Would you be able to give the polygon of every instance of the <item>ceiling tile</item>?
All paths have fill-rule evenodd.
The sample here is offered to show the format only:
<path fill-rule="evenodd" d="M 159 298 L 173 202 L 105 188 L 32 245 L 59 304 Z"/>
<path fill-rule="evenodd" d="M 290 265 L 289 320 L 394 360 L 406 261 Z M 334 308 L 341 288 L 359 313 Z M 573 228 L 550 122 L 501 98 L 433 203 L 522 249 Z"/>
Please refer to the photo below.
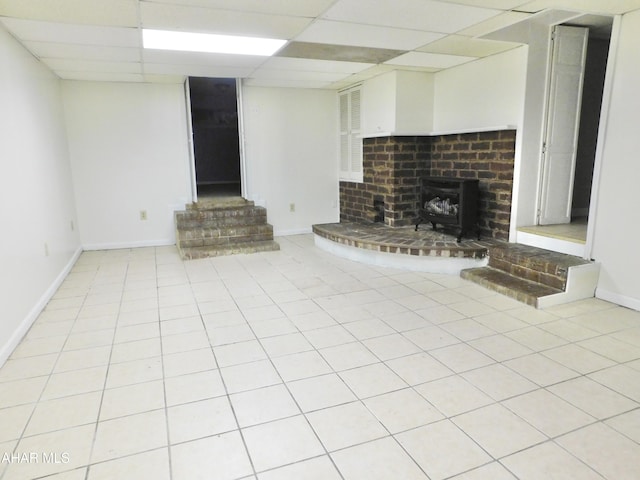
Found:
<path fill-rule="evenodd" d="M 309 24 L 312 19 L 299 17 L 240 12 L 236 11 L 162 4 L 145 2 L 141 4 L 142 27 L 148 28 L 209 33 L 217 33 L 287 39 L 293 38 Z"/>
<path fill-rule="evenodd" d="M 287 70 L 287 71 L 278 70 L 263 68 L 259 68 L 250 75 L 251 78 L 294 80 L 315 81 L 332 82 L 340 80 L 350 75 L 350 73 L 330 72 L 320 72 L 298 71 Z"/>
<path fill-rule="evenodd" d="M 55 22 L 111 26 L 120 26 L 133 27 L 137 26 L 137 0 L 23 0 L 19 1 L 0 1 L 0 16 Z"/>
<path fill-rule="evenodd" d="M 501 14 L 462 30 L 457 33 L 459 34 L 474 37 L 481 36 L 529 18 L 533 14 L 521 12 L 505 12 Z"/>
<path fill-rule="evenodd" d="M 207 77 L 230 78 L 242 78 L 247 77 L 253 72 L 253 68 L 230 67 L 207 65 L 176 65 L 166 64 L 144 63 L 144 74 L 162 74 L 192 76 Z"/>
<path fill-rule="evenodd" d="M 531 0 L 437 0 L 446 3 L 454 3 L 464 5 L 471 6 L 494 9 L 504 10 L 508 10 L 516 8 L 526 3 Z"/>
<path fill-rule="evenodd" d="M 291 42 L 281 49 L 275 56 L 282 57 L 305 58 L 314 59 L 366 63 L 378 64 L 399 55 L 404 51 L 361 47 L 323 44 L 301 42 Z"/>
<path fill-rule="evenodd" d="M 249 78 L 243 81 L 243 85 L 258 87 L 274 87 L 297 88 L 304 88 L 306 89 L 311 88 L 320 89 L 329 88 L 332 83 L 323 81 L 310 81 L 287 79 L 271 79 L 261 78 L 257 79 Z"/>
<path fill-rule="evenodd" d="M 145 81 L 143 75 L 139 74 L 120 73 L 102 72 L 74 71 L 57 71 L 56 74 L 61 78 L 67 80 L 92 81 L 111 82 L 141 82 Z"/>
<path fill-rule="evenodd" d="M 411 29 L 434 32 L 453 33 L 496 15 L 502 12 L 497 10 L 472 7 L 429 0 L 397 0 L 386 2 L 370 2 L 365 4 L 360 0 L 340 0 L 323 15 L 324 19 Z"/>
<path fill-rule="evenodd" d="M 143 77 L 146 82 L 153 83 L 170 83 L 174 84 L 177 83 L 182 84 L 185 80 L 185 76 L 181 75 L 152 74 L 144 74 Z"/>
<path fill-rule="evenodd" d="M 360 24 L 325 20 L 318 20 L 312 24 L 294 39 L 298 41 L 367 47 L 403 50 L 411 50 L 443 37 L 443 34 L 414 30 Z"/>
<path fill-rule="evenodd" d="M 141 47 L 141 39 L 139 31 L 133 28 L 94 26 L 65 24 L 9 18 L 0 18 L 1 22 L 17 37 L 23 42 L 30 41 L 65 43 L 85 45 L 95 45 L 129 47 Z"/>
<path fill-rule="evenodd" d="M 41 58 L 43 62 L 55 71 L 65 71 L 70 72 L 77 71 L 109 73 L 141 73 L 141 64 L 134 62 L 105 62 L 81 60 L 50 58 Z"/>
<path fill-rule="evenodd" d="M 450 35 L 443 39 L 430 44 L 418 49 L 418 51 L 432 53 L 473 57 L 483 57 L 491 55 L 517 47 L 519 44 L 489 40 L 475 39 L 468 37 L 456 35 Z"/>
<path fill-rule="evenodd" d="M 140 61 L 140 50 L 136 48 L 83 45 L 63 43 L 37 42 L 25 42 L 25 46 L 38 57 L 75 59 L 82 60 L 121 61 L 125 62 Z"/>
<path fill-rule="evenodd" d="M 141 0 L 141 3 L 175 4 L 185 6 L 195 6 L 219 9 L 272 14 L 279 15 L 310 17 L 314 17 L 319 15 L 327 9 L 336 0 L 271 0 L 267 1 L 263 0 L 234 0 L 231 2 L 228 0 Z"/>
<path fill-rule="evenodd" d="M 355 73 L 369 68 L 375 64 L 368 63 L 347 62 L 294 58 L 277 57 L 273 57 L 265 61 L 261 68 L 284 70 L 319 72 L 328 72 Z"/>
<path fill-rule="evenodd" d="M 466 63 L 475 59 L 475 57 L 471 57 L 454 55 L 447 55 L 430 53 L 416 52 L 408 52 L 384 63 L 391 65 L 396 65 L 414 67 L 424 67 L 442 69 Z"/>
<path fill-rule="evenodd" d="M 354 74 L 342 80 L 332 83 L 331 88 L 339 89 L 348 87 L 354 84 L 377 76 L 386 73 L 390 72 L 396 69 L 396 67 L 389 65 L 381 64 L 372 67 L 368 69 Z"/>
<path fill-rule="evenodd" d="M 525 3 L 519 10 L 530 12 L 537 12 L 549 8 L 558 8 L 572 10 L 587 13 L 616 14 L 621 14 L 640 9 L 640 0 L 617 0 L 613 1 L 595 0 L 563 0 L 560 2 L 557 0 L 535 0 Z"/>
<path fill-rule="evenodd" d="M 145 63 L 184 65 L 212 65 L 224 67 L 256 68 L 265 62 L 265 57 L 261 56 L 241 55 L 218 54 L 194 52 L 186 52 L 155 50 L 143 50 L 142 56 Z"/>

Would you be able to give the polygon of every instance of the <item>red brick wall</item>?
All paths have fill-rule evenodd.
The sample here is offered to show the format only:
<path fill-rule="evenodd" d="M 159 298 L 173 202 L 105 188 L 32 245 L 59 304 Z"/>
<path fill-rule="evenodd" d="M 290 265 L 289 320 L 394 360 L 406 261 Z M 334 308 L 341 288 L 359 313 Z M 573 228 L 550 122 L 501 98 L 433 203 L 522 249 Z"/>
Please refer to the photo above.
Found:
<path fill-rule="evenodd" d="M 340 181 L 340 221 L 373 221 L 377 213 L 373 207 L 375 198 L 384 201 L 384 222 L 392 227 L 412 224 L 414 220 L 418 202 L 418 189 L 420 178 L 429 167 L 430 147 L 431 139 L 427 137 L 391 137 L 365 138 L 363 142 L 363 183 Z"/>
<path fill-rule="evenodd" d="M 363 146 L 363 183 L 340 181 L 340 221 L 363 222 L 373 222 L 378 212 L 374 209 L 374 198 L 384 201 L 384 222 L 391 227 L 407 225 L 414 222 L 418 206 L 418 187 L 422 176 L 429 175 L 479 179 L 480 189 L 479 222 L 482 236 L 504 240 L 508 239 L 511 199 L 513 184 L 513 165 L 515 153 L 515 130 L 421 137 L 416 136 L 365 138 Z"/>
<path fill-rule="evenodd" d="M 515 130 L 504 130 L 499 131 L 437 136 L 432 138 L 431 164 L 430 175 L 435 176 L 443 176 L 461 178 L 479 179 L 479 224 L 482 237 L 508 240 L 513 183 L 513 175 L 515 151 Z"/>

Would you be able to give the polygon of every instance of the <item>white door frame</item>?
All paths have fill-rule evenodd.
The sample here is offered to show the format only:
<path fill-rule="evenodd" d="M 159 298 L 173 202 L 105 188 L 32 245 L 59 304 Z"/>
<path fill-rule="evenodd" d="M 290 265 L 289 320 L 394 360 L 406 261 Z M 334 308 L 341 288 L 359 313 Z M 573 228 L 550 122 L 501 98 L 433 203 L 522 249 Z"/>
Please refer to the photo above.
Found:
<path fill-rule="evenodd" d="M 621 21 L 621 15 L 617 15 L 613 17 L 613 22 L 606 67 L 597 139 L 591 194 L 589 206 L 587 232 L 584 258 L 591 259 L 593 251 L 597 218 L 599 194 L 600 180 L 602 173 L 603 153 L 608 124 L 611 99 L 613 92 L 613 79 L 616 63 L 618 45 L 620 33 Z"/>
<path fill-rule="evenodd" d="M 241 197 L 248 198 L 249 192 L 247 188 L 247 181 L 245 154 L 244 131 L 244 120 L 242 107 L 243 103 L 242 98 L 242 80 L 236 77 L 237 116 L 238 114 L 239 148 L 240 176 L 241 188 Z M 197 191 L 196 164 L 191 104 L 189 81 L 189 77 L 187 77 L 184 84 L 185 92 L 188 137 L 190 162 L 189 163 L 189 169 L 191 192 L 192 201 L 197 203 Z"/>
<path fill-rule="evenodd" d="M 246 199 L 249 199 L 250 192 L 249 191 L 247 179 L 247 170 L 245 150 L 245 133 L 243 107 L 243 84 L 242 79 L 238 78 L 236 80 L 237 106 L 239 141 L 240 170 L 241 192 L 241 196 Z"/>
<path fill-rule="evenodd" d="M 189 172 L 191 192 L 191 202 L 197 202 L 197 189 L 196 172 L 195 159 L 194 140 L 191 105 L 189 79 L 189 77 L 186 77 L 184 84 L 186 111 L 189 157 Z"/>

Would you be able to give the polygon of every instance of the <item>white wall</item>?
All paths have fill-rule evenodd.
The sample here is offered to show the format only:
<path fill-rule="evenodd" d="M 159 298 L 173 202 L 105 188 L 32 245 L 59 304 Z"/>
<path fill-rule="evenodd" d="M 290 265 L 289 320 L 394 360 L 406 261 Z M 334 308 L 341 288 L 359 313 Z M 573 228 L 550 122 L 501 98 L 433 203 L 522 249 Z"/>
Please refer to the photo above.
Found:
<path fill-rule="evenodd" d="M 182 84 L 149 84 L 84 82 L 63 82 L 64 100 L 81 239 L 84 249 L 114 248 L 175 243 L 175 229 L 172 211 L 183 208 L 190 198 L 189 162 L 185 100 Z M 140 210 L 147 210 L 147 221 L 140 220 Z"/>
<path fill-rule="evenodd" d="M 637 276 L 640 269 L 640 258 L 637 253 L 640 235 L 640 137 L 638 133 L 638 113 L 640 109 L 640 96 L 638 90 L 640 83 L 640 65 L 637 48 L 640 43 L 640 10 L 622 17 L 621 28 L 616 51 L 612 54 L 614 63 L 612 92 L 606 125 L 599 181 L 594 187 L 597 191 L 597 205 L 595 215 L 595 228 L 592 255 L 602 265 L 596 296 L 640 310 L 640 281 Z"/>
<path fill-rule="evenodd" d="M 512 125 L 519 125 L 522 121 L 524 103 L 525 79 L 527 60 L 527 47 L 520 47 L 437 73 L 435 77 L 434 131 L 450 131 Z"/>
<path fill-rule="evenodd" d="M 20 45 L 0 25 L 0 221 L 3 229 L 0 238 L 0 358 L 1 366 L 54 292 L 80 251 L 77 231 L 71 229 L 78 225 L 73 197 L 59 80 Z"/>
<path fill-rule="evenodd" d="M 243 109 L 245 132 L 245 151 L 247 171 L 247 198 L 267 207 L 268 220 L 274 227 L 274 234 L 281 235 L 309 232 L 313 224 L 337 222 L 339 218 L 338 199 L 338 129 L 337 96 L 335 91 L 321 90 L 250 87 L 244 86 L 243 91 Z M 291 203 L 295 204 L 295 212 L 290 211 Z"/>

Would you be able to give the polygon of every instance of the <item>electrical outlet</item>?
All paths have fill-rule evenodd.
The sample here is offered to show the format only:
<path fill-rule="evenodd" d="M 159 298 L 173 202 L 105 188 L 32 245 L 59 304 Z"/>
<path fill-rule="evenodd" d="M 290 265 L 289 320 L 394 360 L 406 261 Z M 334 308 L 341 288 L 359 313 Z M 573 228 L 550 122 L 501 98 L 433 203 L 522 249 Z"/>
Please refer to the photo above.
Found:
<path fill-rule="evenodd" d="M 44 250 L 45 256 L 49 257 L 49 249 L 48 244 L 46 241 L 44 244 Z"/>
<path fill-rule="evenodd" d="M 147 211 L 145 210 L 141 210 L 140 213 L 140 220 L 145 221 L 147 220 Z"/>
<path fill-rule="evenodd" d="M 290 212 L 295 212 L 295 203 L 290 203 Z"/>

